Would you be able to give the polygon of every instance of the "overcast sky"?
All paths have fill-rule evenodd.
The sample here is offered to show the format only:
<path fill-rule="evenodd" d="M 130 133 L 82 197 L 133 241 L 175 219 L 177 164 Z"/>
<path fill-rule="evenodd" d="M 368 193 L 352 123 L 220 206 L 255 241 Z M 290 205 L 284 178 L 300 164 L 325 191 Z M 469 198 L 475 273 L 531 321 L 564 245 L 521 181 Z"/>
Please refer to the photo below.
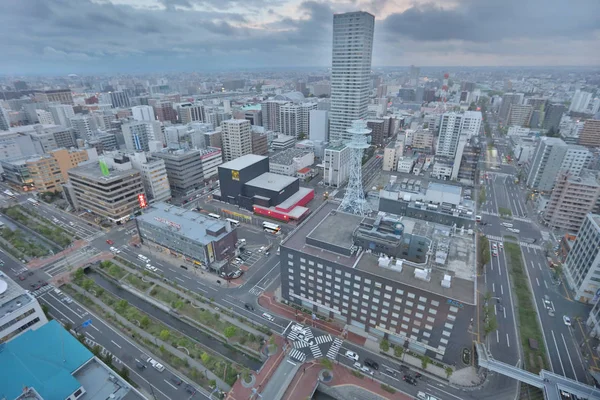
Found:
<path fill-rule="evenodd" d="M 330 66 L 332 13 L 360 10 L 374 13 L 376 20 L 373 66 L 483 66 L 558 65 L 583 66 L 600 65 L 600 0 L 325 0 L 304 1 L 292 0 L 0 0 L 0 74 L 51 74 L 121 72 L 199 71 L 203 70 L 284 67 Z"/>

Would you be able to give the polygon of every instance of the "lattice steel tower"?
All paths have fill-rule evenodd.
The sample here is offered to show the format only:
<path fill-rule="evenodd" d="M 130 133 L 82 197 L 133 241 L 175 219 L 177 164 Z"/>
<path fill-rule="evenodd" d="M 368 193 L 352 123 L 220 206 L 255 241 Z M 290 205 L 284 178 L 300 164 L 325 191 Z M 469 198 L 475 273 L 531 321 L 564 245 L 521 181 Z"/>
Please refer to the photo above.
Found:
<path fill-rule="evenodd" d="M 345 195 L 338 210 L 358 215 L 367 215 L 371 213 L 371 208 L 365 199 L 362 181 L 362 159 L 364 151 L 369 147 L 369 136 L 372 130 L 367 128 L 367 123 L 363 120 L 354 120 L 351 127 L 346 130 L 351 139 L 345 146 L 351 148 L 349 181 L 347 186 Z"/>

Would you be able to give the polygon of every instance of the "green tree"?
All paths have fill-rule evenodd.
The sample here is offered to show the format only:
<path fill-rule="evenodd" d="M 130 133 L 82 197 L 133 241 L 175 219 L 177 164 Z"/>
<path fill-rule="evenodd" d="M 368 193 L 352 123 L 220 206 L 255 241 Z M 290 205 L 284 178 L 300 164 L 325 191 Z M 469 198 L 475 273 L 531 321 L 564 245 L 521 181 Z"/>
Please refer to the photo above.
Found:
<path fill-rule="evenodd" d="M 217 385 L 216 380 L 212 379 L 209 382 L 209 387 L 214 388 L 216 388 Z"/>
<path fill-rule="evenodd" d="M 84 290 L 89 291 L 94 285 L 94 281 L 90 279 L 85 279 L 81 284 L 81 286 Z"/>
<path fill-rule="evenodd" d="M 558 131 L 555 127 L 552 127 L 547 131 L 546 136 L 549 137 L 558 137 L 559 135 L 559 129 Z"/>
<path fill-rule="evenodd" d="M 493 315 L 488 315 L 488 318 L 486 323 L 484 327 L 484 332 L 486 336 L 490 333 L 494 331 L 498 328 L 496 317 Z"/>
<path fill-rule="evenodd" d="M 389 351 L 389 344 L 388 340 L 384 339 L 380 342 L 380 349 L 385 352 Z"/>
<path fill-rule="evenodd" d="M 421 361 L 422 369 L 426 370 L 427 366 L 431 363 L 431 359 L 427 356 L 423 356 L 421 359 Z"/>
<path fill-rule="evenodd" d="M 106 365 L 110 367 L 112 367 L 113 363 L 112 365 L 113 358 L 112 360 L 112 354 L 108 352 L 107 351 L 104 355 L 103 360 Z"/>
<path fill-rule="evenodd" d="M 302 132 L 302 134 L 301 132 L 298 136 L 298 140 L 304 140 L 306 138 L 306 134 Z"/>
<path fill-rule="evenodd" d="M 234 325 L 230 325 L 225 328 L 223 334 L 224 332 L 225 337 L 229 339 L 235 335 L 237 331 L 237 330 Z"/>
<path fill-rule="evenodd" d="M 124 364 L 119 372 L 119 374 L 125 381 L 129 381 L 129 370 Z"/>
<path fill-rule="evenodd" d="M 485 203 L 486 198 L 486 194 L 485 187 L 482 186 L 480 189 L 478 197 L 478 202 L 480 207 L 483 203 Z"/>
<path fill-rule="evenodd" d="M 148 328 L 151 322 L 150 318 L 146 315 L 145 315 L 141 318 L 140 322 L 140 326 L 144 329 Z"/>
<path fill-rule="evenodd" d="M 210 362 L 212 359 L 212 358 L 208 353 L 204 352 L 203 352 L 201 356 L 201 360 L 204 365 L 207 366 Z"/>
<path fill-rule="evenodd" d="M 121 300 L 116 304 L 115 309 L 118 313 L 123 314 L 126 310 L 128 307 L 128 303 L 125 299 Z"/>
<path fill-rule="evenodd" d="M 159 338 L 163 341 L 168 341 L 170 337 L 170 331 L 166 329 L 163 330 L 162 329 L 159 335 Z"/>
<path fill-rule="evenodd" d="M 93 354 L 97 357 L 99 357 L 100 356 L 101 348 L 99 345 L 95 345 L 91 350 Z"/>
<path fill-rule="evenodd" d="M 331 360 L 327 358 L 322 358 L 320 361 L 321 365 L 325 368 L 331 370 L 333 369 L 333 364 Z"/>
<path fill-rule="evenodd" d="M 74 276 L 74 280 L 79 280 L 83 278 L 84 277 L 84 273 L 83 269 L 80 268 L 75 271 L 73 275 Z"/>
<path fill-rule="evenodd" d="M 471 103 L 468 108 L 468 111 L 475 111 L 477 107 L 475 103 L 476 102 L 471 102 Z"/>
<path fill-rule="evenodd" d="M 394 348 L 394 355 L 399 358 L 402 358 L 404 353 L 404 349 L 402 346 L 396 345 Z"/>
<path fill-rule="evenodd" d="M 449 366 L 445 368 L 445 372 L 447 377 L 448 380 L 453 373 L 453 369 Z"/>

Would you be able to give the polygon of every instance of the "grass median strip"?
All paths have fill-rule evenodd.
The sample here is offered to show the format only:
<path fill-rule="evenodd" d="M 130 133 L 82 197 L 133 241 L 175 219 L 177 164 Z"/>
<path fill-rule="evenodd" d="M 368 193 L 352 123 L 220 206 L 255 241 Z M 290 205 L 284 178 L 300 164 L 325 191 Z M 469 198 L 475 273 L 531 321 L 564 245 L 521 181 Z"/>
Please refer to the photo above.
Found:
<path fill-rule="evenodd" d="M 30 210 L 27 210 L 20 206 L 13 206 L 2 210 L 9 217 L 17 221 L 43 236 L 47 239 L 64 248 L 65 247 L 72 243 L 73 239 L 71 235 L 45 218 Z"/>
<path fill-rule="evenodd" d="M 532 296 L 528 282 L 528 277 L 523 264 L 521 251 L 519 245 L 512 243 L 505 243 L 504 247 L 514 290 L 517 300 L 519 323 L 518 323 L 525 362 L 526 369 L 531 372 L 538 374 L 541 369 L 546 369 L 546 350 L 544 344 L 541 328 L 538 323 L 538 316 L 534 306 Z M 534 339 L 537 343 L 537 349 L 531 347 L 529 339 Z"/>

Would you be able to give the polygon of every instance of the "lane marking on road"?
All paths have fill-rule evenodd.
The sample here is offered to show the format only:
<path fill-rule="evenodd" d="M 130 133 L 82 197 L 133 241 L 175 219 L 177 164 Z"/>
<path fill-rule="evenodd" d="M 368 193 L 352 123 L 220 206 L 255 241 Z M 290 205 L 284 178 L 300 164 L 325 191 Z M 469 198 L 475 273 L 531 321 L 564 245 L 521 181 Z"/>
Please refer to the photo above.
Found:
<path fill-rule="evenodd" d="M 44 299 L 53 309 L 59 313 L 65 318 L 71 322 L 73 324 L 75 324 L 75 321 L 74 321 L 59 310 L 46 300 Z"/>
<path fill-rule="evenodd" d="M 566 343 L 566 341 L 563 334 L 561 332 L 561 335 L 566 351 L 571 367 L 573 371 L 574 376 L 577 381 L 579 381 L 576 374 L 572 360 L 570 356 L 570 352 Z"/>
<path fill-rule="evenodd" d="M 544 284 L 547 290 L 549 289 L 548 286 L 547 282 L 544 280 Z"/>
<path fill-rule="evenodd" d="M 163 379 L 165 383 L 166 383 L 170 386 L 176 390 L 178 390 L 178 388 L 169 382 L 165 379 Z"/>
<path fill-rule="evenodd" d="M 298 365 L 297 364 L 290 361 L 291 360 L 286 360 L 287 362 L 294 366 Z"/>
<path fill-rule="evenodd" d="M 500 285 L 501 293 L 503 296 L 503 285 L 502 284 Z"/>
<path fill-rule="evenodd" d="M 438 388 L 430 384 L 428 384 L 426 385 L 432 388 L 432 389 L 437 390 L 445 394 L 453 397 L 457 399 L 461 400 L 463 399 L 453 394 Z"/>
<path fill-rule="evenodd" d="M 85 334 L 87 334 L 91 339 L 95 341 L 95 337 L 88 332 L 86 330 Z"/>
<path fill-rule="evenodd" d="M 492 291 L 495 292 L 495 284 L 493 281 L 492 286 Z"/>
<path fill-rule="evenodd" d="M 510 342 L 508 333 L 506 333 L 507 344 L 509 348 L 510 346 Z"/>
<path fill-rule="evenodd" d="M 554 332 L 552 329 L 551 332 L 555 345 L 555 346 L 559 360 L 562 371 L 562 375 L 565 375 L 565 372 L 562 360 L 555 336 Z"/>
<path fill-rule="evenodd" d="M 115 342 L 116 341 L 111 340 L 112 343 L 120 349 L 122 348 L 120 345 Z"/>
<path fill-rule="evenodd" d="M 101 332 L 97 327 L 92 324 L 90 324 L 90 328 L 91 327 L 97 331 L 101 333 Z"/>
<path fill-rule="evenodd" d="M 181 282 L 185 282 L 184 283 L 186 282 L 182 279 L 178 277 L 173 278 Z"/>
<path fill-rule="evenodd" d="M 542 271 L 542 268 L 540 263 L 538 263 L 539 270 Z"/>
<path fill-rule="evenodd" d="M 504 318 L 506 318 L 506 310 L 504 307 L 503 310 Z"/>
<path fill-rule="evenodd" d="M 533 261 L 531 260 L 530 259 L 531 267 L 533 270 L 535 268 L 534 265 Z"/>
<path fill-rule="evenodd" d="M 538 288 L 540 285 L 539 280 L 536 276 L 536 281 Z"/>
<path fill-rule="evenodd" d="M 494 314 L 497 315 L 497 307 L 495 303 L 494 306 Z"/>
<path fill-rule="evenodd" d="M 499 332 L 500 331 L 496 330 L 497 342 L 498 344 L 499 342 Z"/>
<path fill-rule="evenodd" d="M 197 287 L 197 289 L 205 293 L 206 293 L 208 292 L 204 289 L 200 287 Z"/>

